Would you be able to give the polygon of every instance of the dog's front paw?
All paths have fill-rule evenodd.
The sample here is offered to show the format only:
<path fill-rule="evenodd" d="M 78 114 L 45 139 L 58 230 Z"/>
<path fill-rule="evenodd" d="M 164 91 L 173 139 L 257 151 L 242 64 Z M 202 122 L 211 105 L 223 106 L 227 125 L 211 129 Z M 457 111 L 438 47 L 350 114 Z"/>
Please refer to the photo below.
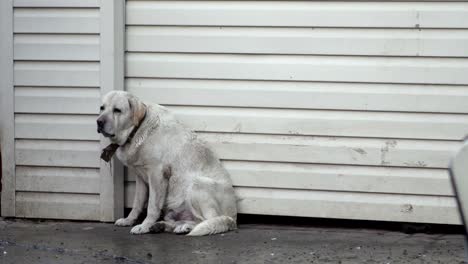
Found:
<path fill-rule="evenodd" d="M 150 231 L 150 227 L 149 225 L 141 224 L 136 226 L 135 226 L 131 229 L 130 233 L 135 235 L 138 234 L 142 234 L 149 233 Z"/>
<path fill-rule="evenodd" d="M 121 218 L 119 219 L 115 222 L 116 227 L 117 226 L 129 226 L 133 225 L 135 221 L 131 219 L 127 218 Z"/>

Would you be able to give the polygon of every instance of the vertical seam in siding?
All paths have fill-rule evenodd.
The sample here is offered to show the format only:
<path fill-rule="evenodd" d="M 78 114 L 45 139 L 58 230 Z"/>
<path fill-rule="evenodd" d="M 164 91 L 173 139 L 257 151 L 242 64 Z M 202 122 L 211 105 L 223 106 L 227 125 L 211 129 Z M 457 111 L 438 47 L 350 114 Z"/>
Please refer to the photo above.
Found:
<path fill-rule="evenodd" d="M 15 159 L 14 118 L 14 89 L 13 82 L 14 78 L 13 74 L 13 0 L 5 0 L 0 2 L 0 29 L 3 39 L 0 43 L 0 125 L 1 129 L 0 140 L 2 164 L 2 177 L 1 210 L 1 216 L 15 216 Z"/>
<path fill-rule="evenodd" d="M 124 90 L 124 39 L 125 21 L 124 17 L 125 9 L 125 0 L 118 0 L 116 1 L 102 1 L 100 9 L 100 42 L 101 47 L 100 51 L 101 65 L 100 72 L 101 96 L 112 90 Z M 124 204 L 124 183 L 123 166 L 115 157 L 112 162 L 108 164 L 100 159 L 100 221 L 113 221 L 123 216 Z M 103 148 L 110 142 L 101 136 L 101 147 Z"/>

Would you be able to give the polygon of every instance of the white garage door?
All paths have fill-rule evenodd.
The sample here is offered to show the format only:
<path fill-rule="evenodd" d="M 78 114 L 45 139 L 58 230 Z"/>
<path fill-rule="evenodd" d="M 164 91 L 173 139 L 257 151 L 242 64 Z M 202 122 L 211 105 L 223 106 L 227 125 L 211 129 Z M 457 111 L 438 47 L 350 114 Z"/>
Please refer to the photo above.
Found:
<path fill-rule="evenodd" d="M 126 22 L 126 89 L 147 100 L 168 106 L 214 148 L 231 174 L 239 200 L 240 213 L 458 224 L 459 220 L 448 179 L 447 167 L 451 156 L 468 130 L 468 2 L 379 2 L 205 1 L 127 1 Z M 126 206 L 130 208 L 134 189 L 134 179 L 131 172 L 126 179 Z"/>

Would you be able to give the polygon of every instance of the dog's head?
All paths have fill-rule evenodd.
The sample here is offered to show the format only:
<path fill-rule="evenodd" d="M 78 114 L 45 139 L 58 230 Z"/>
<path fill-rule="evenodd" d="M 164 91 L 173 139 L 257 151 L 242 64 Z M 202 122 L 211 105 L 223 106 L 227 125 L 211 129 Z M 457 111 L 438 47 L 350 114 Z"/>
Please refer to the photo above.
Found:
<path fill-rule="evenodd" d="M 121 145 L 125 143 L 133 128 L 138 125 L 145 115 L 146 109 L 146 105 L 143 103 L 136 97 L 126 92 L 120 91 L 111 91 L 104 96 L 100 110 L 100 114 L 97 120 L 97 132 L 102 134 L 110 139 L 114 143 Z"/>

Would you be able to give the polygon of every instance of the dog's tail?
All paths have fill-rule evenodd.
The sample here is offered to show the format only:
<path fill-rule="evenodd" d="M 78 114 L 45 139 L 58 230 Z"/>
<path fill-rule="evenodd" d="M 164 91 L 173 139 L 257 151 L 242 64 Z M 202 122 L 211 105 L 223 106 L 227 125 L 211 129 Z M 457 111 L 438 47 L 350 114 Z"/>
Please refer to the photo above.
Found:
<path fill-rule="evenodd" d="M 219 216 L 203 221 L 194 227 L 192 231 L 188 234 L 186 235 L 191 236 L 200 236 L 209 235 L 226 232 L 232 230 L 236 229 L 236 221 L 232 218 L 228 216 Z"/>

